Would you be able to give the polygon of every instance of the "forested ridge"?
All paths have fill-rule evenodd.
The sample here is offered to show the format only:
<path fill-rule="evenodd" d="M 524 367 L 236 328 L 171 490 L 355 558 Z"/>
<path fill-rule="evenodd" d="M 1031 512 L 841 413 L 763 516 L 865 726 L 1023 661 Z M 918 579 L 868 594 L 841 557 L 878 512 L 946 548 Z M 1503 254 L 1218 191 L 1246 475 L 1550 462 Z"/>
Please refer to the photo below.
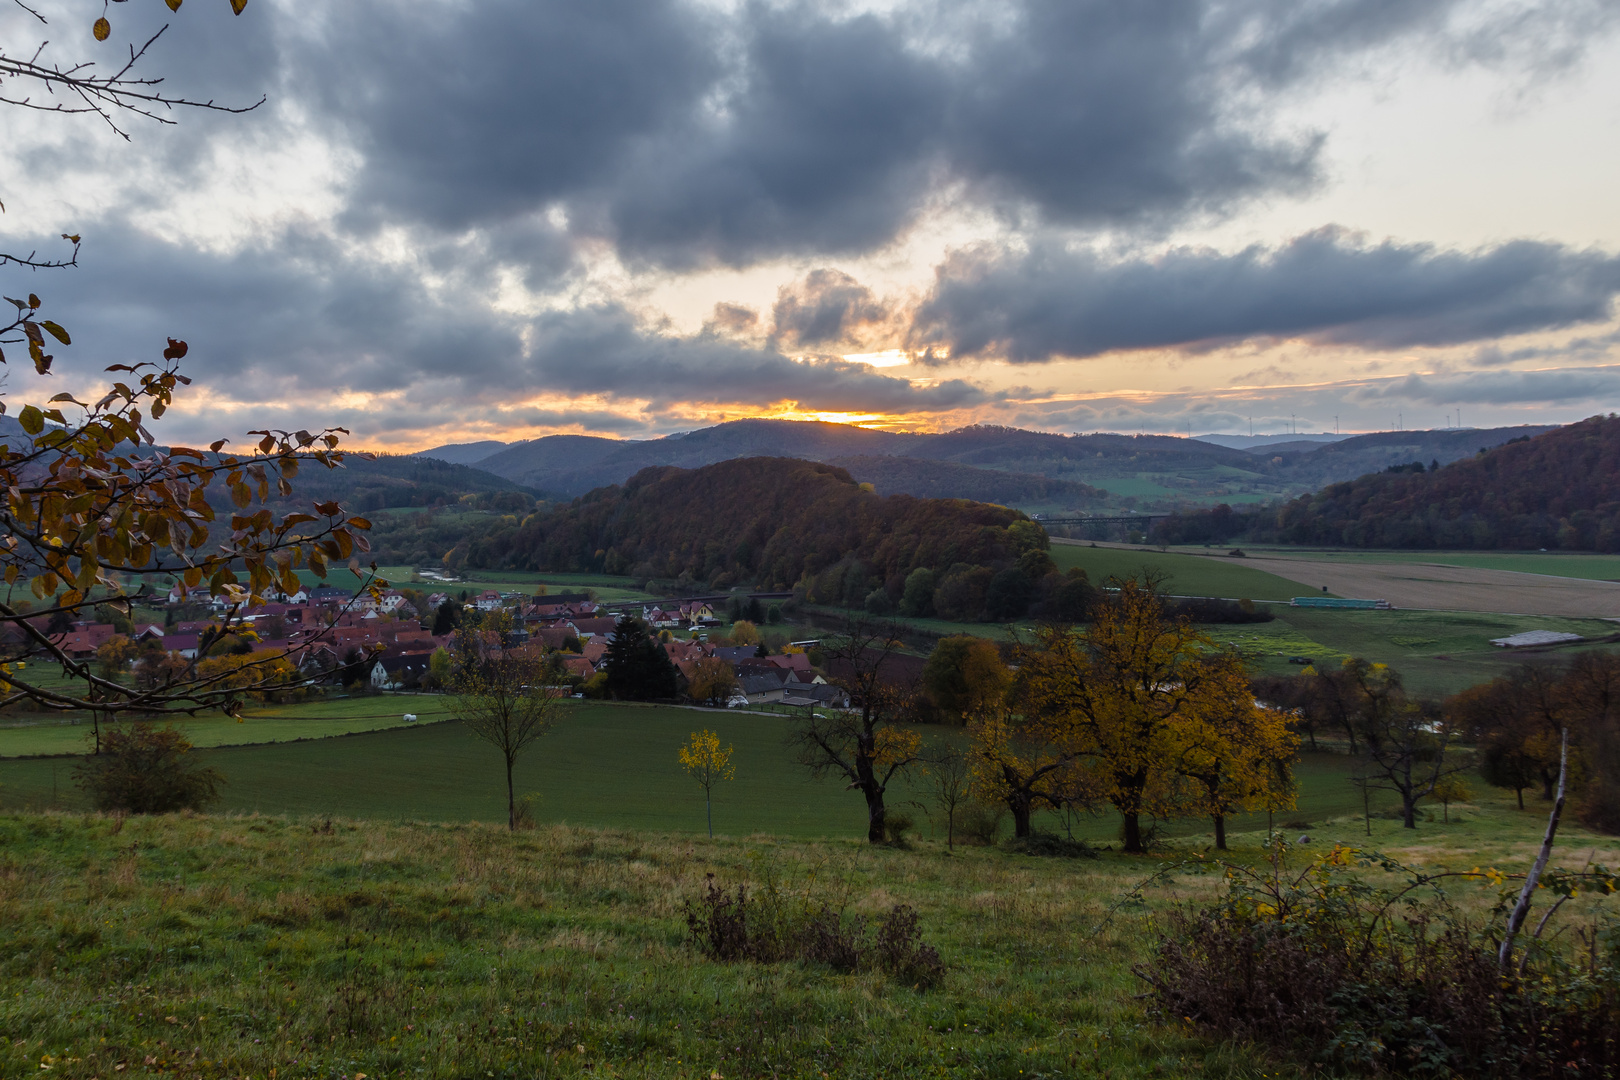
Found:
<path fill-rule="evenodd" d="M 859 485 L 844 468 L 796 459 L 752 457 L 687 470 L 668 466 L 645 469 L 623 484 L 600 489 L 555 510 L 526 519 L 512 539 L 511 565 L 538 570 L 608 572 L 672 578 L 684 576 L 721 586 L 744 582 L 785 589 L 840 562 L 856 560 L 897 595 L 909 570 L 958 564 L 996 565 L 1016 559 L 1021 549 L 1007 527 L 1026 519 L 1020 512 L 983 503 L 880 495 Z"/>
<path fill-rule="evenodd" d="M 1225 542 L 1242 537 L 1252 541 L 1376 548 L 1620 550 L 1620 418 L 1601 416 L 1508 443 L 1441 467 L 1415 462 L 1337 484 L 1276 506 L 1241 512 L 1225 507 L 1172 517 L 1155 528 L 1155 537 L 1169 543 Z"/>

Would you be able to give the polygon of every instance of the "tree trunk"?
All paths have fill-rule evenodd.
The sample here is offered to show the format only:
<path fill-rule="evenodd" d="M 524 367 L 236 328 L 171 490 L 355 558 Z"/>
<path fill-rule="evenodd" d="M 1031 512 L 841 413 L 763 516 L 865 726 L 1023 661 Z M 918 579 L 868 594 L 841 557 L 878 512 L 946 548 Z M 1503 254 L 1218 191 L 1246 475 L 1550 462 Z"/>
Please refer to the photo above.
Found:
<path fill-rule="evenodd" d="M 1008 805 L 1014 819 L 1015 833 L 1015 838 L 1028 838 L 1031 833 L 1031 801 L 1026 793 L 1015 793 L 1008 799 Z"/>
<path fill-rule="evenodd" d="M 1215 845 L 1218 850 L 1227 850 L 1226 834 L 1225 827 L 1225 816 L 1217 813 L 1213 818 L 1215 830 Z"/>
<path fill-rule="evenodd" d="M 1523 788 L 1516 788 L 1516 792 L 1518 808 L 1521 811 L 1525 810 L 1523 792 Z"/>
<path fill-rule="evenodd" d="M 708 834 L 711 840 L 713 836 L 712 821 L 712 800 L 706 789 L 706 807 Z"/>
<path fill-rule="evenodd" d="M 506 760 L 506 770 L 508 790 L 509 831 L 515 832 L 515 799 L 513 777 L 513 759 L 509 755 Z"/>
<path fill-rule="evenodd" d="M 1145 849 L 1143 845 L 1140 824 L 1140 815 L 1134 811 L 1123 815 L 1124 825 L 1124 851 L 1128 853 L 1144 853 Z"/>
<path fill-rule="evenodd" d="M 1403 792 L 1403 827 L 1409 829 L 1415 829 L 1415 809 L 1416 799 Z"/>
<path fill-rule="evenodd" d="M 865 791 L 869 813 L 869 825 L 868 838 L 870 844 L 882 844 L 885 840 L 885 832 L 886 812 L 883 789 L 874 787 L 869 788 Z"/>

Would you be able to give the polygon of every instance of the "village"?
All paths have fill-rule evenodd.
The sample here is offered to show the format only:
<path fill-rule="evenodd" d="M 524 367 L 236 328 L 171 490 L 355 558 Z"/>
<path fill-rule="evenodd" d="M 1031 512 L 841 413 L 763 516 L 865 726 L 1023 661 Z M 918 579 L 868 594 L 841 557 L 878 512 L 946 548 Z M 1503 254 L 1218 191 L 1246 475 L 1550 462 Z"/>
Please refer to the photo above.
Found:
<path fill-rule="evenodd" d="M 441 673 L 453 648 L 457 623 L 477 624 L 489 613 L 504 612 L 508 632 L 483 631 L 480 648 L 536 653 L 566 678 L 549 690 L 582 698 L 602 686 L 609 648 L 623 619 L 630 618 L 656 639 L 674 667 L 680 697 L 727 707 L 758 705 L 848 708 L 850 695 L 814 667 L 809 651 L 816 641 L 792 642 L 772 656 L 764 645 L 731 643 L 709 599 L 603 605 L 586 593 L 531 596 L 513 591 L 419 593 L 395 588 L 356 592 L 329 585 L 273 594 L 253 606 L 234 606 L 224 597 L 203 598 L 204 617 L 175 619 L 173 612 L 198 607 L 197 598 L 178 585 L 167 595 L 168 620 L 128 622 L 79 620 L 55 625 L 42 616 L 32 622 L 75 660 L 97 663 L 106 675 L 133 673 L 137 685 L 215 658 L 231 655 L 243 663 L 287 661 L 289 681 L 303 687 L 340 687 L 366 692 L 446 690 L 445 679 L 434 675 L 434 655 L 442 651 Z M 702 693 L 691 693 L 701 679 Z"/>

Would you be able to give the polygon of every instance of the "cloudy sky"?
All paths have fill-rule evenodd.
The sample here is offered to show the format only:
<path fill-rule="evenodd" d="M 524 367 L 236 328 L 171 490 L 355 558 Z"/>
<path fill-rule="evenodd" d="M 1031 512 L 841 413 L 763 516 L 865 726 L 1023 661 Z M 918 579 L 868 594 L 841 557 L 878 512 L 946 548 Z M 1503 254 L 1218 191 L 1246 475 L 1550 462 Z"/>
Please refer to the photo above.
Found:
<path fill-rule="evenodd" d="M 62 231 L 85 236 L 79 269 L 44 273 L 0 269 L 5 294 L 37 291 L 75 335 L 48 387 L 12 363 L 7 397 L 89 388 L 107 363 L 157 358 L 166 335 L 188 339 L 194 386 L 161 434 L 180 442 L 261 427 L 349 426 L 357 444 L 386 450 L 571 431 L 644 438 L 751 415 L 844 420 L 930 430 L 986 421 L 1054 431 L 1283 432 L 1567 421 L 1620 408 L 1620 0 L 873 0 L 846 4 L 657 0 L 346 0 L 332 5 L 253 0 L 237 19 L 223 0 L 115 3 L 108 43 L 89 35 L 101 1 L 45 0 L 45 28 L 18 8 L 0 15 L 5 51 L 106 64 L 168 21 L 141 68 L 176 93 L 262 107 L 243 116 L 177 111 L 174 127 L 129 118 L 127 142 L 93 117 L 45 116 L 1 105 L 0 250 L 50 250 Z"/>

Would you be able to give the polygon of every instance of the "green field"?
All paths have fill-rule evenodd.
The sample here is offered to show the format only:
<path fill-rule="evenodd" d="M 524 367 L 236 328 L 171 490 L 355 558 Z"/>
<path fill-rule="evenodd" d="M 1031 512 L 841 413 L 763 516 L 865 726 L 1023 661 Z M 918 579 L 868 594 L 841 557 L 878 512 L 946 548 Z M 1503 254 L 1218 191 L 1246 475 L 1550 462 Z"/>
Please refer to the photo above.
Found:
<path fill-rule="evenodd" d="M 1366 551 L 1346 549 L 1316 549 L 1256 547 L 1247 549 L 1255 554 L 1277 554 L 1291 557 L 1330 560 L 1338 562 L 1405 563 L 1431 564 L 1535 574 L 1593 580 L 1620 581 L 1620 555 L 1556 552 L 1453 552 L 1417 550 L 1411 551 Z M 1194 549 L 1176 548 L 1175 552 Z"/>
<path fill-rule="evenodd" d="M 1241 559 L 1218 556 L 1163 552 L 1148 548 L 1090 547 L 1082 542 L 1059 542 L 1052 544 L 1049 552 L 1061 571 L 1076 567 L 1083 568 L 1094 585 L 1101 585 L 1110 577 L 1126 577 L 1139 574 L 1145 567 L 1166 576 L 1163 587 L 1170 594 L 1240 599 L 1286 601 L 1307 591 L 1297 582 L 1244 566 Z"/>
<path fill-rule="evenodd" d="M 415 714 L 423 724 L 449 718 L 452 700 L 436 694 L 391 694 L 383 696 L 353 698 L 338 696 L 285 705 L 255 705 L 244 710 L 242 723 L 217 713 L 175 718 L 173 724 L 186 732 L 193 745 L 201 748 L 315 739 L 403 726 L 405 713 Z M 27 714 L 0 719 L 0 759 L 40 755 L 57 755 L 83 752 L 92 734 L 88 718 L 76 715 L 69 719 Z"/>
<path fill-rule="evenodd" d="M 708 727 L 736 748 L 736 779 L 715 790 L 715 830 L 738 837 L 758 833 L 807 838 L 864 836 L 865 803 L 839 780 L 814 778 L 794 761 L 783 741 L 791 722 L 781 717 L 654 706 L 569 702 L 555 730 L 519 762 L 518 792 L 537 793 L 536 819 L 552 823 L 666 831 L 698 831 L 704 829 L 702 794 L 676 765 L 676 750 L 693 731 Z M 234 812 L 336 816 L 384 820 L 504 821 L 506 808 L 498 754 L 453 723 L 435 723 L 295 742 L 281 741 L 300 724 L 351 725 L 364 718 L 342 720 L 198 721 L 197 734 L 238 741 L 261 736 L 267 744 L 199 750 L 199 758 L 219 768 L 228 780 L 221 809 Z M 84 808 L 86 802 L 72 784 L 73 758 L 0 759 L 0 806 Z M 1324 754 L 1303 758 L 1298 773 L 1301 789 L 1299 814 L 1316 822 L 1360 807 L 1341 755 Z M 924 823 L 922 783 L 900 780 L 890 786 L 889 803 Z M 1070 822 L 1075 834 L 1105 843 L 1117 837 L 1119 821 L 1110 813 Z M 1201 834 L 1210 828 L 1206 821 L 1174 822 L 1168 834 Z M 956 729 L 922 729 L 926 739 L 961 739 Z M 62 740 L 69 750 L 83 750 L 81 727 Z M 1263 818 L 1234 819 L 1234 830 L 1263 827 Z M 430 703 L 429 696 L 362 700 Z"/>

